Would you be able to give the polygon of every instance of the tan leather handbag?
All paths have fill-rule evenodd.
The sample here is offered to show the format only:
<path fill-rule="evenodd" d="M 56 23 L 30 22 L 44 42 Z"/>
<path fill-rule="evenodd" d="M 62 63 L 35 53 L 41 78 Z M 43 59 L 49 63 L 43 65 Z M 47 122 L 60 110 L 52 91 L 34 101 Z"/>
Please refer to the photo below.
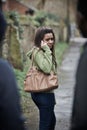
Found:
<path fill-rule="evenodd" d="M 35 58 L 32 58 L 32 65 L 28 72 L 24 81 L 24 91 L 27 92 L 45 92 L 58 88 L 58 76 L 52 72 L 50 74 L 46 74 L 43 72 L 37 69 L 33 64 L 33 59 Z"/>

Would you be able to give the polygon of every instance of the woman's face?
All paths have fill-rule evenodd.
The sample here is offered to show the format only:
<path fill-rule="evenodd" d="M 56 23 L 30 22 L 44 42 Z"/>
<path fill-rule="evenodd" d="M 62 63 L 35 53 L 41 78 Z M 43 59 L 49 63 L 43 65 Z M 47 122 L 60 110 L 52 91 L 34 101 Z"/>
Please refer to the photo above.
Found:
<path fill-rule="evenodd" d="M 44 43 L 45 41 L 51 50 L 54 44 L 54 38 L 52 33 L 46 33 L 44 36 L 43 41 Z"/>

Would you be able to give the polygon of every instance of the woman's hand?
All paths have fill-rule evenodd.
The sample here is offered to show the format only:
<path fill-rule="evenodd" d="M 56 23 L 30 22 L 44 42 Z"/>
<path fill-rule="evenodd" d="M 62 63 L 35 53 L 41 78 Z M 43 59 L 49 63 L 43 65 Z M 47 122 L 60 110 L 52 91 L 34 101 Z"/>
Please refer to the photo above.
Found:
<path fill-rule="evenodd" d="M 46 44 L 47 46 L 47 43 L 43 41 L 41 41 L 41 47 L 45 46 Z"/>

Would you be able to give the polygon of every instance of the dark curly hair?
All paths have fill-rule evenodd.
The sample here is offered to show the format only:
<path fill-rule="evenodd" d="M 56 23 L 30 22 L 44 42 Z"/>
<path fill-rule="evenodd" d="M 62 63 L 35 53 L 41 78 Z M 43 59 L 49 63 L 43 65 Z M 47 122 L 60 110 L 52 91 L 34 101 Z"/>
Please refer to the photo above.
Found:
<path fill-rule="evenodd" d="M 55 43 L 55 36 L 52 28 L 46 27 L 39 27 L 36 32 L 34 41 L 34 45 L 40 48 L 41 48 L 41 42 L 43 39 L 45 34 L 50 33 L 54 34 L 53 35 L 54 45 Z M 56 66 L 57 64 L 55 59 L 55 55 L 54 46 L 53 44 L 52 50 L 51 48 L 53 59 L 54 64 L 55 63 Z"/>

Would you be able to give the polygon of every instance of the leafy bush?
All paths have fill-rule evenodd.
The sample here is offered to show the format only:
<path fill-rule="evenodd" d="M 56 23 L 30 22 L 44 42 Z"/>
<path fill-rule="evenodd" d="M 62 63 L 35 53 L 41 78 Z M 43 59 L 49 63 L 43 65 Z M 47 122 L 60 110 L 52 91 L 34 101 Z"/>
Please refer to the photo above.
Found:
<path fill-rule="evenodd" d="M 44 25 L 50 25 L 50 23 L 55 24 L 56 23 L 57 24 L 59 20 L 59 16 L 58 18 L 56 15 L 42 11 L 37 11 L 35 15 L 33 16 L 34 17 L 30 16 L 30 19 L 34 25 L 38 27 Z M 52 23 L 52 21 L 53 21 L 53 22 Z"/>

